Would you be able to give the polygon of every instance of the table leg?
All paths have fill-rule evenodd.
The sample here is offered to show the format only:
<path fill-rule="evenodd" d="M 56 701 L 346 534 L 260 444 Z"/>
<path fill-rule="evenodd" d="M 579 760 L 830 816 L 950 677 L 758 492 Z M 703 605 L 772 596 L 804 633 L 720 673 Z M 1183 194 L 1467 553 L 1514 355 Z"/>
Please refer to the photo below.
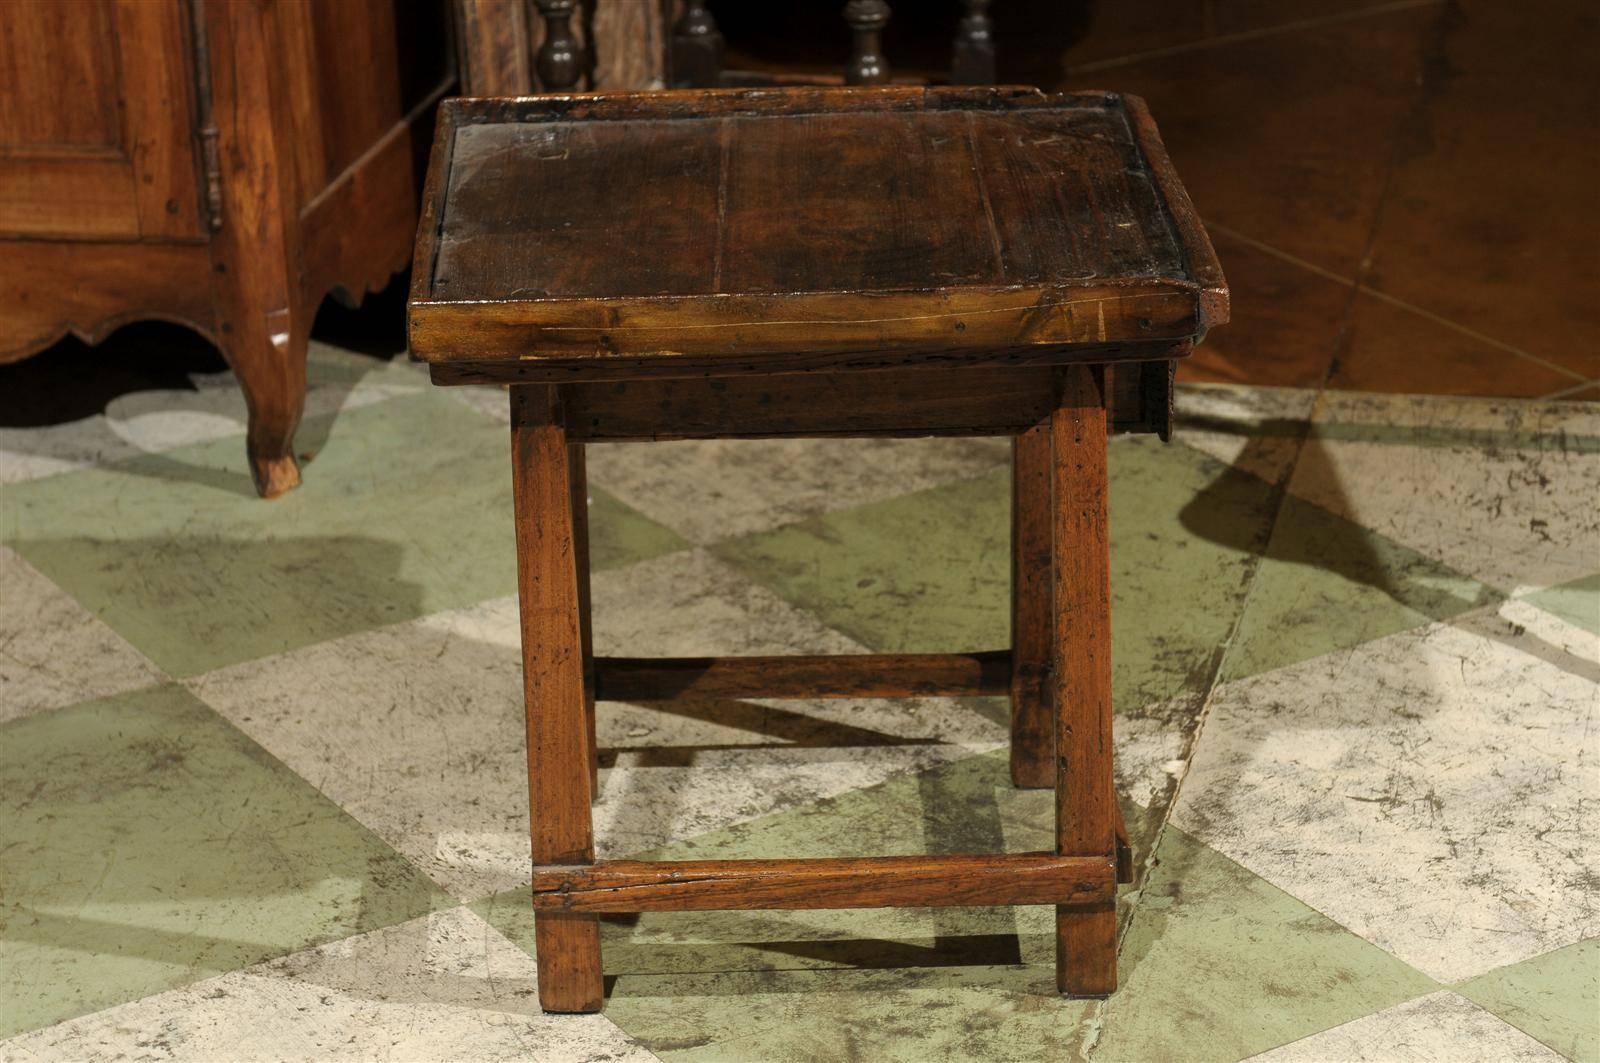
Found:
<path fill-rule="evenodd" d="M 1101 857 L 1114 864 L 1116 807 L 1112 766 L 1112 720 L 1107 455 L 1107 425 L 1102 368 L 1071 365 L 1061 372 L 1059 401 L 1050 421 L 1054 563 L 1053 589 L 1055 617 L 1051 679 L 1056 720 L 1057 853 Z M 1116 909 L 1114 901 L 1093 908 L 1057 909 L 1057 980 L 1059 991 L 1074 996 L 1105 996 L 1116 990 Z"/>
<path fill-rule="evenodd" d="M 583 661 L 584 698 L 589 743 L 591 798 L 597 798 L 599 789 L 599 771 L 595 699 L 593 636 L 592 632 L 588 511 L 585 450 L 584 443 L 568 444 L 569 474 L 573 523 L 573 537 Z"/>
<path fill-rule="evenodd" d="M 1013 783 L 1019 787 L 1046 788 L 1054 785 L 1054 721 L 1048 689 L 1048 669 L 1053 637 L 1051 538 L 1052 534 L 1050 425 L 1046 421 L 1013 438 L 1012 518 L 1011 729 L 1010 765 Z"/>
<path fill-rule="evenodd" d="M 513 480 L 526 714 L 532 854 L 534 865 L 588 864 L 594 860 L 590 780 L 591 746 L 585 708 L 582 631 L 569 454 L 554 386 L 521 384 L 511 389 Z M 552 1012 L 598 1012 L 603 996 L 598 922 L 594 915 L 542 912 L 534 918 L 540 1004 Z"/>

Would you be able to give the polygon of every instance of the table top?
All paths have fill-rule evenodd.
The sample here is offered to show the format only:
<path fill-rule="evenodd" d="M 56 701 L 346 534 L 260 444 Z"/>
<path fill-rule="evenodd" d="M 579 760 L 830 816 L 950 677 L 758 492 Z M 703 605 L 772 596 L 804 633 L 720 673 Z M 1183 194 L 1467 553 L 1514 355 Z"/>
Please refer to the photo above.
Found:
<path fill-rule="evenodd" d="M 1047 94 L 1020 88 L 802 88 L 450 100 L 442 106 L 419 229 L 410 310 L 412 353 L 433 363 L 649 361 L 891 350 L 929 352 L 1035 348 L 1146 352 L 1194 337 L 1227 319 L 1227 287 L 1208 241 L 1140 100 L 1108 93 Z"/>

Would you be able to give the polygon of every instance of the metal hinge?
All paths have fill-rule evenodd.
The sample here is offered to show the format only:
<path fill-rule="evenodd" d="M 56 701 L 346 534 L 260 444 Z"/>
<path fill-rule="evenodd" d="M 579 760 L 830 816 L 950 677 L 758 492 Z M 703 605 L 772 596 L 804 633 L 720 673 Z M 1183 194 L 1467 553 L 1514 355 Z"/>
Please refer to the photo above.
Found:
<path fill-rule="evenodd" d="M 196 131 L 201 167 L 202 208 L 209 230 L 216 231 L 222 227 L 222 203 L 218 132 L 212 113 L 212 96 L 208 45 L 203 7 L 204 0 L 188 0 L 195 68 Z"/>

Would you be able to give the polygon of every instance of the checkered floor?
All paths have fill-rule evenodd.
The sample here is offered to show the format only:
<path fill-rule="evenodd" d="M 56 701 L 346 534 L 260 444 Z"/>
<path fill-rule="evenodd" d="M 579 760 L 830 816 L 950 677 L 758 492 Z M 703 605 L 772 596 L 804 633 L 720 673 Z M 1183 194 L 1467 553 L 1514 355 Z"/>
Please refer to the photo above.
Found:
<path fill-rule="evenodd" d="M 432 389 L 419 369 L 317 345 L 303 449 L 313 454 L 301 489 L 272 504 L 253 498 L 243 458 L 242 402 L 226 374 L 198 378 L 196 391 L 137 392 L 76 423 L 0 434 L 0 1059 L 1337 1060 L 1600 1059 L 1600 406 L 1204 386 L 1184 389 L 1175 443 L 1125 437 L 1111 444 L 1118 771 L 1141 876 L 1124 894 L 1123 989 L 1103 1004 L 1055 996 L 1048 909 L 661 914 L 605 922 L 605 1014 L 545 1018 L 535 1004 L 504 394 Z M 1006 644 L 1008 461 L 1004 441 L 813 441 L 596 447 L 590 457 L 598 649 L 635 655 L 979 649 Z M 1047 848 L 1051 797 L 1008 786 L 1004 703 L 972 700 L 602 704 L 599 839 L 603 855 L 755 857 Z"/>

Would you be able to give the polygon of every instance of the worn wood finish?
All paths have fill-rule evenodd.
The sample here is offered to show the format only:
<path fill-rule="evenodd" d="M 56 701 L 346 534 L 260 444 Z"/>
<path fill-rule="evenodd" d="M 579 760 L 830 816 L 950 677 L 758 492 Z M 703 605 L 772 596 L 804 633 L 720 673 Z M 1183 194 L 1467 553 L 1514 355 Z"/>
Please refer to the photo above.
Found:
<path fill-rule="evenodd" d="M 1009 688 L 1011 719 L 1010 769 L 1014 785 L 1030 788 L 1047 788 L 1055 785 L 1055 727 L 1049 686 L 1053 623 L 1052 592 L 1052 534 L 1050 439 L 1050 413 L 1046 413 L 1013 440 L 1012 465 L 1012 530 L 1011 637 L 1013 668 Z M 1054 410 L 1055 398 L 1053 383 L 1045 389 Z"/>
<path fill-rule="evenodd" d="M 159 243 L 93 245 L 77 242 L 33 240 L 0 243 L 0 312 L 0 365 L 29 356 L 70 334 L 93 345 L 129 321 L 152 318 L 186 325 L 215 343 L 215 322 L 210 290 L 211 259 L 204 244 Z M 62 283 L 65 276 L 75 278 L 74 284 Z"/>
<path fill-rule="evenodd" d="M 513 424 L 541 996 L 549 1010 L 593 1010 L 601 997 L 596 913 L 676 910 L 1037 903 L 1057 905 L 1058 986 L 1069 995 L 1102 996 L 1116 988 L 1116 885 L 1135 871 L 1112 779 L 1107 443 L 1111 431 L 1170 433 L 1174 362 L 1226 314 L 1226 291 L 1203 235 L 1137 102 L 1108 96 L 1051 97 L 1019 90 L 786 91 L 468 101 L 448 106 L 428 175 L 411 301 L 411 341 L 438 384 L 510 383 Z M 1012 648 L 980 653 L 665 659 L 593 658 L 584 585 L 582 446 L 623 439 L 1014 434 Z M 964 696 L 1011 695 L 1014 781 L 1057 788 L 1055 853 L 653 863 L 595 862 L 588 806 L 594 792 L 593 700 Z"/>
<path fill-rule="evenodd" d="M 1028 424 L 1011 409 L 995 404 L 982 390 L 990 385 L 1018 395 L 1016 378 L 1001 372 L 1088 361 L 1098 364 L 1142 356 L 1170 359 L 1163 361 L 1121 361 L 1109 368 L 1112 432 L 1171 436 L 1175 359 L 1193 349 L 1187 341 L 1176 344 L 1090 346 L 944 354 L 938 352 L 814 355 L 785 358 L 782 373 L 765 372 L 766 361 L 734 358 L 664 364 L 636 359 L 434 364 L 429 372 L 436 385 L 578 382 L 565 387 L 572 438 L 594 442 L 652 438 L 695 438 L 704 433 L 761 438 L 803 435 L 910 436 L 936 434 L 952 409 L 963 408 L 971 427 L 980 433 L 1022 431 Z M 783 423 L 760 423 L 747 407 L 751 402 L 784 410 Z M 934 380 L 929 369 L 961 369 L 957 377 Z M 897 393 L 891 408 L 876 397 L 884 390 Z M 808 380 L 809 375 L 839 383 L 835 390 Z M 874 421 L 867 411 L 890 412 L 895 417 Z M 812 396 L 810 408 L 794 399 L 796 392 Z M 1037 406 L 1039 399 L 1020 396 L 1022 407 Z M 675 413 L 671 418 L 651 415 L 652 410 Z M 713 422 L 708 410 L 725 419 Z M 974 369 L 990 371 L 967 376 Z"/>
<path fill-rule="evenodd" d="M 605 700 L 663 700 L 688 698 L 874 698 L 983 696 L 1007 692 L 1011 669 L 1009 651 L 989 651 L 964 654 L 866 654 L 815 656 L 668 658 L 598 658 L 595 663 L 597 695 Z"/>
<path fill-rule="evenodd" d="M 828 372 L 794 375 L 573 384 L 563 386 L 569 429 L 575 439 L 595 442 L 623 440 L 858 435 L 973 435 L 1012 434 L 1048 416 L 1051 369 L 1047 367 L 974 369 L 961 373 L 933 373 L 917 369 L 871 373 Z"/>
<path fill-rule="evenodd" d="M 573 530 L 573 547 L 581 641 L 585 709 L 590 758 L 591 798 L 597 797 L 599 791 L 595 669 L 593 643 L 587 483 L 585 449 L 582 443 L 573 443 L 568 432 L 568 468 Z"/>
<path fill-rule="evenodd" d="M 306 383 L 306 351 L 315 307 L 305 305 L 291 270 L 301 259 L 302 232 L 298 224 L 297 168 L 280 164 L 290 153 L 295 121 L 290 98 L 274 90 L 273 67 L 286 44 L 276 10 L 253 4 L 210 4 L 205 9 L 211 60 L 227 77 L 214 77 L 218 137 L 229 149 L 220 153 L 221 209 L 227 222 L 212 239 L 212 287 L 224 352 L 243 389 L 249 412 L 247 446 L 255 487 L 263 498 L 273 498 L 298 485 L 301 476 L 292 445 L 302 409 Z"/>
<path fill-rule="evenodd" d="M 616 382 L 747 376 L 784 376 L 827 371 L 857 371 L 914 368 L 990 368 L 1085 363 L 1098 364 L 1183 358 L 1193 350 L 1189 340 L 1175 342 L 1050 345 L 1020 348 L 990 348 L 945 352 L 932 345 L 885 351 L 843 350 L 787 354 L 777 361 L 766 355 L 711 355 L 665 359 L 649 356 L 579 354 L 573 357 L 548 357 L 519 361 L 442 361 L 429 366 L 430 377 L 438 385 L 592 382 Z M 1114 389 L 1129 424 L 1147 423 L 1146 402 L 1137 377 L 1124 375 Z M 1154 422 L 1140 431 L 1155 431 Z"/>
<path fill-rule="evenodd" d="M 1110 866 L 1099 860 L 1058 856 L 1050 853 L 825 858 L 791 860 L 609 861 L 587 866 L 535 867 L 533 885 L 535 910 L 602 913 L 758 909 L 818 909 L 1043 904 L 1067 907 L 1096 906 L 1115 900 L 1115 880 Z"/>
<path fill-rule="evenodd" d="M 553 387 L 524 385 L 511 391 L 513 485 L 526 714 L 532 849 L 535 864 L 583 864 L 595 859 L 591 818 L 592 750 L 584 684 L 583 639 L 568 447 Z M 541 1006 L 550 1011 L 596 1011 L 603 998 L 598 930 L 594 919 L 558 914 L 555 918 L 537 917 L 535 930 Z"/>
<path fill-rule="evenodd" d="M 1173 213 L 1187 208 L 1154 165 L 1155 142 L 1130 117 L 1129 102 L 1106 94 L 1054 95 L 1015 89 L 787 89 L 447 102 L 430 175 L 411 305 L 411 345 L 417 357 L 433 363 L 641 358 L 659 362 L 766 355 L 776 368 L 786 357 L 856 351 L 963 351 L 1184 340 L 1220 321 L 1225 310 L 1207 285 L 1214 256 Z"/>
<path fill-rule="evenodd" d="M 1055 718 L 1057 853 L 1098 859 L 1115 872 L 1115 822 L 1117 810 L 1112 769 L 1112 727 L 1107 442 L 1103 369 L 1071 366 L 1061 370 L 1059 406 L 1050 420 L 1053 589 L 1054 614 L 1050 684 Z M 1057 981 L 1060 991 L 1076 996 L 1104 996 L 1116 989 L 1116 917 L 1114 899 L 1091 909 L 1057 909 Z"/>
<path fill-rule="evenodd" d="M 26 1 L 0 10 L 0 272 L 17 271 L 15 283 L 0 285 L 0 362 L 33 354 L 69 332 L 94 341 L 131 319 L 158 318 L 186 323 L 218 344 L 241 385 L 249 413 L 247 447 L 257 490 L 269 497 L 290 489 L 300 477 L 292 446 L 305 391 L 305 351 L 316 308 L 330 291 L 355 302 L 408 263 L 417 214 L 419 162 L 435 104 L 453 81 L 442 1 L 402 6 L 383 0 L 309 4 L 94 1 L 66 4 Z M 58 106 L 62 85 L 71 85 L 72 106 Z"/>

